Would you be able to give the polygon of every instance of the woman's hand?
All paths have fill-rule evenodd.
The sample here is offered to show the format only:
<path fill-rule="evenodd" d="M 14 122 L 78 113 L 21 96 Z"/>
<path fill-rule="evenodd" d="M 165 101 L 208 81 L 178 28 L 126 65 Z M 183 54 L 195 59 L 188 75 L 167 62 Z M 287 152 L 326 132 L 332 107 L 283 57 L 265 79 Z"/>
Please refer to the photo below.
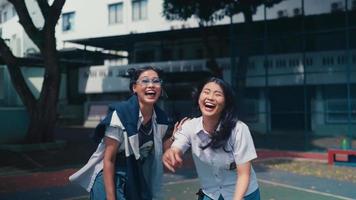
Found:
<path fill-rule="evenodd" d="M 179 149 L 175 148 L 169 148 L 164 154 L 162 159 L 164 164 L 170 171 L 175 172 L 176 169 L 182 166 L 183 162 L 182 157 L 182 153 Z"/>
<path fill-rule="evenodd" d="M 187 120 L 191 118 L 185 117 L 181 120 L 176 122 L 174 126 L 173 135 L 173 137 L 176 132 L 181 130 L 183 123 Z"/>
<path fill-rule="evenodd" d="M 171 137 L 164 142 L 163 147 L 164 151 L 165 151 L 170 148 L 170 147 L 174 141 L 175 139 L 175 134 L 176 132 L 181 130 L 183 123 L 187 120 L 191 118 L 186 117 L 185 116 L 182 120 L 178 121 L 175 123 L 173 132 Z"/>

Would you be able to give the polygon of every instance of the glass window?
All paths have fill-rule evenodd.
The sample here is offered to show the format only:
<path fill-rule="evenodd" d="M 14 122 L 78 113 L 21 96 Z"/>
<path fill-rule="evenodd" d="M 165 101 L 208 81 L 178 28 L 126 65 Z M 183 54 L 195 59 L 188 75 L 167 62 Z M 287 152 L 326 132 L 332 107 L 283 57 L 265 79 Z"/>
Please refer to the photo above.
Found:
<path fill-rule="evenodd" d="M 17 15 L 17 13 L 15 7 L 12 7 L 12 15 L 13 17 Z"/>
<path fill-rule="evenodd" d="M 347 123 L 348 121 L 348 104 L 347 99 L 329 99 L 331 100 L 327 100 L 326 109 L 326 119 L 328 123 Z M 351 110 L 351 122 L 355 123 L 356 121 L 356 112 L 353 110 Z M 355 100 L 351 100 L 351 106 L 353 109 L 356 105 L 356 101 Z"/>
<path fill-rule="evenodd" d="M 132 20 L 135 21 L 147 19 L 147 0 L 133 0 L 132 3 Z"/>
<path fill-rule="evenodd" d="M 67 31 L 74 30 L 74 22 L 75 12 L 68 12 L 70 13 L 66 13 L 62 14 L 62 29 L 63 31 Z"/>
<path fill-rule="evenodd" d="M 4 99 L 4 92 L 5 88 L 3 87 L 5 87 L 4 76 L 4 68 L 2 67 L 0 67 L 0 99 Z"/>
<path fill-rule="evenodd" d="M 258 99 L 253 99 L 249 98 L 245 100 L 244 104 L 246 108 L 246 115 L 244 119 L 246 122 L 257 123 L 258 121 L 259 108 L 258 107 L 259 103 Z"/>
<path fill-rule="evenodd" d="M 108 7 L 108 16 L 109 24 L 113 24 L 122 23 L 123 21 L 123 4 L 122 2 L 120 3 L 110 4 Z"/>
<path fill-rule="evenodd" d="M 3 19 L 2 17 L 4 23 L 5 21 L 6 23 L 8 16 L 7 15 L 7 11 L 3 11 Z"/>

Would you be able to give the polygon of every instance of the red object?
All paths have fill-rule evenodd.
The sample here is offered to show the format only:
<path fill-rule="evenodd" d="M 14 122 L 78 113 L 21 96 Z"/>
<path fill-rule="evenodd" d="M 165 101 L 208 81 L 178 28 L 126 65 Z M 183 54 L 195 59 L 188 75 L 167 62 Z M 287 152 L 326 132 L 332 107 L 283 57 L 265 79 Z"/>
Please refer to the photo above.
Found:
<path fill-rule="evenodd" d="M 334 149 L 329 149 L 328 152 L 328 164 L 332 165 L 336 161 L 338 161 L 338 160 L 335 160 L 335 158 L 344 158 L 344 156 L 347 156 L 347 159 L 345 160 L 344 159 L 340 160 L 339 161 L 346 161 L 347 162 L 349 161 L 348 156 L 351 155 L 355 155 L 356 157 L 356 150 L 350 150 Z"/>

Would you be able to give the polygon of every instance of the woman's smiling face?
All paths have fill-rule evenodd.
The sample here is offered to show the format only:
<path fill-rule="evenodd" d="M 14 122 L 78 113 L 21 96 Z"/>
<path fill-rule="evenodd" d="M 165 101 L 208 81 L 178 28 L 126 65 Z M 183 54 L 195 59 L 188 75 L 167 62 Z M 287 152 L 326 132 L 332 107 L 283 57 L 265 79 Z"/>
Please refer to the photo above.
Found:
<path fill-rule="evenodd" d="M 200 110 L 201 110 L 203 116 L 207 117 L 211 117 L 215 118 L 215 117 L 219 118 L 225 106 L 225 98 L 224 93 L 221 87 L 217 83 L 213 82 L 208 82 L 210 83 L 205 84 L 200 94 L 198 102 Z"/>
<path fill-rule="evenodd" d="M 161 92 L 161 81 L 159 78 L 158 73 L 153 70 L 147 70 L 143 72 L 142 72 L 133 86 L 133 91 L 137 94 L 139 102 L 142 104 L 148 105 L 153 104 L 157 101 L 160 96 Z"/>

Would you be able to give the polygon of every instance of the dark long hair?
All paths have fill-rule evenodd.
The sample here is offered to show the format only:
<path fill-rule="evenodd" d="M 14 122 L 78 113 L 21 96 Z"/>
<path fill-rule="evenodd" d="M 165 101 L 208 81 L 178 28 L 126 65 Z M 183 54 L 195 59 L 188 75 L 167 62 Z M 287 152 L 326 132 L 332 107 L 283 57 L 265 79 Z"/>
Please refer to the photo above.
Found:
<path fill-rule="evenodd" d="M 161 69 L 153 67 L 154 66 L 144 66 L 146 67 L 136 68 L 131 68 L 127 70 L 128 77 L 130 78 L 130 83 L 129 88 L 132 93 L 133 91 L 133 86 L 136 82 L 141 74 L 146 71 L 151 70 L 155 71 L 160 79 L 162 78 L 163 71 Z"/>
<path fill-rule="evenodd" d="M 221 79 L 215 77 L 211 77 L 201 85 L 197 91 L 193 95 L 195 104 L 199 111 L 201 116 L 201 112 L 199 108 L 199 97 L 202 90 L 205 85 L 209 83 L 213 82 L 219 85 L 222 89 L 224 94 L 225 102 L 225 106 L 221 113 L 219 121 L 220 125 L 219 130 L 215 130 L 211 137 L 211 141 L 206 145 L 200 148 L 205 149 L 209 147 L 213 149 L 223 148 L 224 151 L 228 152 L 227 147 L 226 149 L 228 139 L 231 136 L 232 130 L 235 126 L 238 120 L 236 110 L 236 106 L 235 95 L 230 85 Z"/>

